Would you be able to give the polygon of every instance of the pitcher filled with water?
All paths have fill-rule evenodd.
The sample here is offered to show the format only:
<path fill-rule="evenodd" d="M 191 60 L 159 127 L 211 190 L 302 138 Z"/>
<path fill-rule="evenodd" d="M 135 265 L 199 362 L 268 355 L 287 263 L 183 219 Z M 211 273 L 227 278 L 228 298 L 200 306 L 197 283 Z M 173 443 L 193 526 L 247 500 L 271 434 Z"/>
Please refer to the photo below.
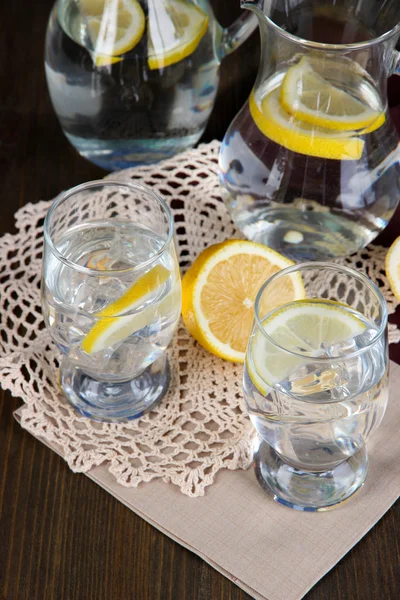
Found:
<path fill-rule="evenodd" d="M 387 103 L 387 78 L 394 73 L 400 74 L 400 53 L 395 49 L 400 33 L 400 3 L 395 0 L 248 0 L 241 5 L 257 13 L 261 37 L 261 62 L 257 79 L 248 101 L 229 127 L 222 144 L 219 161 L 219 173 L 227 205 L 236 224 L 248 238 L 265 244 L 297 260 L 317 260 L 351 254 L 371 242 L 388 223 L 400 199 L 400 149 L 398 135 L 391 121 Z"/>
<path fill-rule="evenodd" d="M 245 13 L 227 29 L 223 29 L 216 20 L 208 0 L 58 0 L 51 14 L 47 30 L 45 64 L 48 87 L 53 105 L 65 135 L 82 156 L 109 170 L 155 162 L 193 146 L 202 135 L 213 107 L 217 91 L 219 66 L 222 58 L 241 44 L 257 26 L 257 19 L 250 13 Z"/>

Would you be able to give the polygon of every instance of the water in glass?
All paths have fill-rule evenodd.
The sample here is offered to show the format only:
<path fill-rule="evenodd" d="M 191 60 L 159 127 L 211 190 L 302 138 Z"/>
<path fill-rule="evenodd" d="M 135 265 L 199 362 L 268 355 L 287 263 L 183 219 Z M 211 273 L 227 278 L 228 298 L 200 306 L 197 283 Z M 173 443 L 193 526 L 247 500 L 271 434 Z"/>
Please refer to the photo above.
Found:
<path fill-rule="evenodd" d="M 345 500 L 363 484 L 367 470 L 366 441 L 379 425 L 384 415 L 388 398 L 388 365 L 387 340 L 385 331 L 386 309 L 379 293 L 352 270 L 326 263 L 304 263 L 296 267 L 291 267 L 272 277 L 261 289 L 256 301 L 256 319 L 247 349 L 244 376 L 244 394 L 250 418 L 262 441 L 256 462 L 259 481 L 277 500 L 292 507 L 310 510 L 325 510 Z M 293 274 L 301 275 L 304 285 L 304 298 L 264 312 L 263 301 L 279 298 L 278 291 L 290 285 Z"/>
<path fill-rule="evenodd" d="M 82 349 L 82 342 L 97 320 L 96 314 L 123 296 L 134 283 L 147 271 L 126 275 L 123 271 L 147 262 L 163 246 L 163 239 L 150 230 L 121 222 L 94 221 L 70 230 L 58 241 L 59 251 L 70 261 L 83 266 L 92 265 L 109 270 L 122 270 L 119 276 L 89 277 L 79 272 L 71 273 L 68 267 L 51 254 L 48 258 L 47 273 L 44 288 L 48 322 L 54 340 L 62 352 L 68 355 L 70 361 L 74 362 L 92 376 L 105 381 L 123 381 L 139 374 L 164 353 L 175 329 L 180 312 L 180 278 L 174 255 L 169 253 L 163 254 L 158 264 L 164 266 L 169 272 L 168 278 L 152 292 L 129 314 L 136 317 L 137 329 L 125 338 L 93 354 L 89 354 Z M 128 314 L 124 313 L 116 319 L 126 320 Z M 135 317 L 132 324 L 135 328 Z"/>
<path fill-rule="evenodd" d="M 172 233 L 172 218 L 167 207 L 151 190 L 132 184 L 90 182 L 63 194 L 55 203 L 46 218 L 42 289 L 43 314 L 47 328 L 63 356 L 61 364 L 61 387 L 70 401 L 82 414 L 101 420 L 136 418 L 159 402 L 168 389 L 170 378 L 166 349 L 172 338 L 180 317 L 181 301 L 180 273 Z"/>
<path fill-rule="evenodd" d="M 250 343 L 244 378 L 244 390 L 250 417 L 255 427 L 264 440 L 289 462 L 299 467 L 325 470 L 335 467 L 363 447 L 365 439 L 379 424 L 385 411 L 388 397 L 388 366 L 385 354 L 385 341 L 382 339 L 367 352 L 363 352 L 355 359 L 328 362 L 323 365 L 313 362 L 311 358 L 291 371 L 290 376 L 274 383 L 273 387 L 266 386 L 262 392 L 250 376 L 255 370 Z M 333 346 L 325 346 L 323 342 L 312 352 L 319 357 L 345 358 L 348 353 L 363 348 L 366 340 L 375 338 L 377 330 L 376 325 L 355 310 L 342 308 L 366 327 L 364 333 Z M 299 347 L 307 342 L 299 339 Z"/>

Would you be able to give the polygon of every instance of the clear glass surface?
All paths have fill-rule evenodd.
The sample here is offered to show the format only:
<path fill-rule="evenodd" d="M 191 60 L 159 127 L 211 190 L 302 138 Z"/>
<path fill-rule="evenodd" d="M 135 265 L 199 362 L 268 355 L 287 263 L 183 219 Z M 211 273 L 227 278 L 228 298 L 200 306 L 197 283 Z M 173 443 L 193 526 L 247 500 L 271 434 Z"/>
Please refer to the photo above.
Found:
<path fill-rule="evenodd" d="M 125 16 L 117 2 L 58 0 L 50 16 L 47 29 L 45 49 L 45 70 L 50 97 L 65 135 L 82 156 L 108 170 L 116 170 L 140 164 L 149 164 L 164 159 L 195 145 L 205 129 L 216 98 L 221 58 L 242 43 L 256 27 L 256 18 L 249 13 L 245 14 L 225 30 L 219 25 L 208 0 L 139 0 L 140 10 L 144 16 L 144 29 L 134 47 L 110 57 L 99 51 L 99 38 L 104 37 L 104 47 L 112 47 L 113 36 Z M 93 37 L 93 24 L 99 24 L 100 32 L 96 42 Z M 155 53 L 159 64 L 150 64 L 148 58 Z M 95 19 L 85 13 L 85 5 L 96 15 Z M 125 3 L 128 8 L 137 6 L 136 0 Z M 133 26 L 138 26 L 138 18 L 134 15 Z"/>
<path fill-rule="evenodd" d="M 400 6 L 397 0 L 374 2 L 367 0 L 293 0 L 249 1 L 242 4 L 258 15 L 261 38 L 261 59 L 258 76 L 249 99 L 228 128 L 222 144 L 219 160 L 219 178 L 225 189 L 226 204 L 235 223 L 248 239 L 265 244 L 298 261 L 328 259 L 351 254 L 370 243 L 385 227 L 396 209 L 400 196 L 400 153 L 399 138 L 388 111 L 387 96 L 387 78 L 400 67 L 399 53 L 394 49 L 400 34 Z M 354 114 L 372 115 L 370 121 L 356 120 Z M 346 117 L 335 121 L 331 115 L 343 113 Z"/>
<path fill-rule="evenodd" d="M 255 319 L 247 350 L 244 375 L 244 395 L 251 420 L 259 435 L 259 446 L 256 456 L 256 474 L 261 485 L 279 502 L 300 510 L 327 510 L 346 500 L 363 485 L 367 471 L 366 441 L 379 425 L 385 412 L 388 398 L 388 380 L 387 309 L 381 293 L 365 276 L 351 269 L 328 263 L 305 263 L 279 271 L 265 283 L 258 294 L 255 305 Z M 271 309 L 271 302 L 291 286 L 294 280 L 301 281 L 304 287 L 303 298 Z"/>
<path fill-rule="evenodd" d="M 42 307 L 46 326 L 62 354 L 60 382 L 64 393 L 79 412 L 96 419 L 111 420 L 136 418 L 157 404 L 166 392 L 169 384 L 169 367 L 165 352 L 177 326 L 181 308 L 181 282 L 173 235 L 173 220 L 168 206 L 155 192 L 137 184 L 98 181 L 86 183 L 63 193 L 53 204 L 46 218 L 42 286 Z"/>

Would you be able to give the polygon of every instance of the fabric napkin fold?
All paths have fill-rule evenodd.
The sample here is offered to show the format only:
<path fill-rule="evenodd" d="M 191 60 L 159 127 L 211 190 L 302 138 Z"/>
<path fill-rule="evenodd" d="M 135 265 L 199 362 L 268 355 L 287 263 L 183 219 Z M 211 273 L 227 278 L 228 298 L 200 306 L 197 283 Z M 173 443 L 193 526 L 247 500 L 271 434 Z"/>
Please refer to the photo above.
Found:
<path fill-rule="evenodd" d="M 352 548 L 384 514 L 400 495 L 400 404 L 398 400 L 400 383 L 400 367 L 391 362 L 389 405 L 384 420 L 368 445 L 370 460 L 369 472 L 366 483 L 360 492 L 346 504 L 326 513 L 307 513 L 298 512 L 275 503 L 265 494 L 256 481 L 253 471 L 220 471 L 213 486 L 208 487 L 203 498 L 187 498 L 174 485 L 156 481 L 132 489 L 117 484 L 104 465 L 91 470 L 87 475 L 128 507 L 174 540 L 197 554 L 257 600 L 298 600 Z M 18 421 L 24 406 L 14 413 Z M 45 443 L 55 451 L 61 454 L 59 447 Z"/>

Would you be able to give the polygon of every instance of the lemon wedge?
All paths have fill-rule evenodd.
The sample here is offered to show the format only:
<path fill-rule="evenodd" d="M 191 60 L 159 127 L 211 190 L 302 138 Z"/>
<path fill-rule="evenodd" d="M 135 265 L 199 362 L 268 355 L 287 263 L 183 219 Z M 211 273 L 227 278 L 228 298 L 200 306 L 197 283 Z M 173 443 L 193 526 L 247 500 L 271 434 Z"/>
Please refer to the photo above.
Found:
<path fill-rule="evenodd" d="M 145 18 L 143 10 L 137 0 L 79 0 L 80 9 L 94 50 L 93 55 L 97 67 L 115 63 L 121 60 L 119 56 L 135 47 L 142 37 L 145 29 Z"/>
<path fill-rule="evenodd" d="M 339 133 L 301 121 L 283 109 L 280 102 L 280 90 L 278 87 L 262 98 L 259 108 L 253 92 L 251 93 L 249 103 L 251 115 L 254 121 L 263 134 L 275 142 L 292 151 L 311 156 L 330 159 L 345 160 L 357 160 L 361 157 L 365 141 L 348 133 Z"/>
<path fill-rule="evenodd" d="M 83 339 L 81 346 L 86 353 L 91 354 L 101 351 L 126 338 L 147 325 L 153 320 L 156 311 L 160 312 L 162 305 L 151 305 L 131 315 L 124 314 L 133 310 L 146 301 L 170 276 L 171 272 L 162 265 L 156 265 L 135 282 L 121 297 L 107 306 L 101 311 L 96 314 L 97 321 Z M 169 294 L 164 301 L 170 302 Z"/>
<path fill-rule="evenodd" d="M 400 302 L 400 237 L 397 238 L 392 244 L 389 249 L 385 259 L 385 269 L 387 278 L 389 282 L 390 287 L 396 299 Z"/>
<path fill-rule="evenodd" d="M 247 358 L 247 365 L 249 374 L 259 391 L 266 393 L 268 386 L 286 379 L 290 372 L 304 363 L 309 361 L 309 357 L 320 357 L 324 346 L 331 346 L 348 341 L 364 332 L 366 328 L 365 324 L 343 304 L 324 300 L 303 299 L 289 304 L 276 311 L 263 322 L 263 328 L 268 335 L 280 348 L 273 343 L 260 330 L 256 331 L 249 343 L 249 350 Z M 297 354 L 291 354 L 280 349 L 284 348 Z"/>
<path fill-rule="evenodd" d="M 290 266 L 293 262 L 264 245 L 244 240 L 228 240 L 222 243 L 211 246 L 203 251 L 197 258 L 182 279 L 182 315 L 186 326 L 191 334 L 205 349 L 221 358 L 235 362 L 244 362 L 245 352 L 253 321 L 255 297 L 262 284 L 274 273 L 285 267 Z M 304 288 L 299 274 L 295 274 L 283 283 L 281 290 L 276 286 L 273 294 L 268 300 L 268 305 L 264 309 L 271 310 L 280 304 L 304 297 Z"/>
<path fill-rule="evenodd" d="M 283 107 L 286 111 L 298 119 L 316 126 L 342 131 L 348 131 L 361 130 L 367 128 L 369 132 L 381 126 L 385 120 L 384 113 L 374 110 L 346 92 L 333 85 L 316 72 L 307 58 L 303 57 L 297 64 L 289 68 L 282 82 L 280 94 L 280 100 Z"/>
<path fill-rule="evenodd" d="M 209 18 L 199 7 L 184 0 L 167 0 L 163 2 L 156 0 L 149 0 L 148 31 L 148 64 L 150 69 L 160 69 L 178 62 L 192 54 L 196 49 L 207 30 Z"/>

